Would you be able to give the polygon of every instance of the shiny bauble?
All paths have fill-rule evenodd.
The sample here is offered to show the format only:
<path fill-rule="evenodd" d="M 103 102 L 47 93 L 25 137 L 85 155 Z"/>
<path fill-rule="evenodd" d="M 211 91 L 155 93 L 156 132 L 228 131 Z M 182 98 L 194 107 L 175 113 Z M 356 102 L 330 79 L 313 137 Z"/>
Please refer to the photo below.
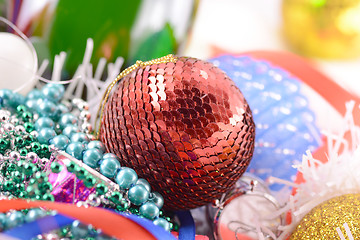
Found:
<path fill-rule="evenodd" d="M 321 204 L 314 208 L 303 218 L 295 229 L 290 238 L 290 240 L 294 240 L 317 239 L 321 240 L 336 239 L 341 239 L 336 229 L 339 228 L 347 240 L 347 234 L 344 226 L 345 222 L 348 226 L 352 236 L 356 239 L 360 236 L 360 214 L 359 210 L 360 206 L 360 194 L 347 194 L 341 196 L 335 197 Z"/>
<path fill-rule="evenodd" d="M 306 56 L 332 59 L 355 58 L 360 56 L 360 26 L 359 22 L 360 10 L 360 0 L 317 0 L 313 1 L 303 0 L 283 0 L 283 22 L 284 34 L 289 43 L 297 52 Z"/>
<path fill-rule="evenodd" d="M 165 201 L 164 207 L 171 210 L 196 208 L 218 199 L 234 185 L 236 181 L 245 171 L 252 157 L 254 148 L 255 128 L 250 108 L 241 92 L 227 75 L 212 64 L 193 58 L 179 57 L 172 62 L 153 64 L 137 68 L 121 80 L 106 103 L 101 124 L 100 138 L 104 143 L 108 151 L 115 153 L 120 159 L 121 165 L 133 168 L 141 178 L 145 178 L 150 184 L 152 188 L 163 196 Z"/>

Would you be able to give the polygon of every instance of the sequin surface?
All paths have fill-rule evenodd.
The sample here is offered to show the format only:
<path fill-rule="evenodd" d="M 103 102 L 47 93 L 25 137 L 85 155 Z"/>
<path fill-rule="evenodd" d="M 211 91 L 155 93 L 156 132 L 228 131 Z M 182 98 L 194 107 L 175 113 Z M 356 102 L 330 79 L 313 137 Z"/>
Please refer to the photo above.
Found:
<path fill-rule="evenodd" d="M 165 208 L 174 210 L 179 209 L 191 209 L 213 201 L 230 189 L 247 168 L 253 154 L 254 149 L 255 127 L 250 109 L 240 90 L 235 86 L 234 82 L 219 69 L 212 64 L 198 59 L 179 57 L 175 63 L 171 62 L 151 65 L 137 69 L 124 77 L 113 92 L 105 107 L 100 132 L 100 138 L 106 146 L 107 150 L 114 153 L 120 157 L 122 166 L 132 167 L 140 177 L 147 179 L 154 190 L 162 194 L 165 200 Z"/>

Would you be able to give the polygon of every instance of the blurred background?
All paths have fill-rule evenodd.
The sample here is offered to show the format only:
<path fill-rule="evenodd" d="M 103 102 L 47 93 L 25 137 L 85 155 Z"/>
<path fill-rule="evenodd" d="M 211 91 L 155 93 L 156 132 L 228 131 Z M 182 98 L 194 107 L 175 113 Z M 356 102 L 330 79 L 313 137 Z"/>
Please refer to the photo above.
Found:
<path fill-rule="evenodd" d="M 66 68 L 69 74 L 73 72 L 82 59 L 87 37 L 93 38 L 95 48 L 91 63 L 96 64 L 102 56 L 111 62 L 118 56 L 124 57 L 128 65 L 139 59 L 145 60 L 171 53 L 196 57 L 205 59 L 224 52 L 236 54 L 245 51 L 264 49 L 269 50 L 291 51 L 310 59 L 323 71 L 352 92 L 360 93 L 360 86 L 357 79 L 360 75 L 359 59 L 360 55 L 360 0 L 259 0 L 255 1 L 241 0 L 144 0 L 122 1 L 110 0 L 103 2 L 92 0 L 85 1 L 57 0 L 0 0 L 1 15 L 13 22 L 31 39 L 39 55 L 39 61 L 46 58 L 50 60 L 61 51 L 67 52 Z M 5 25 L 1 25 L 3 31 L 9 30 Z"/>

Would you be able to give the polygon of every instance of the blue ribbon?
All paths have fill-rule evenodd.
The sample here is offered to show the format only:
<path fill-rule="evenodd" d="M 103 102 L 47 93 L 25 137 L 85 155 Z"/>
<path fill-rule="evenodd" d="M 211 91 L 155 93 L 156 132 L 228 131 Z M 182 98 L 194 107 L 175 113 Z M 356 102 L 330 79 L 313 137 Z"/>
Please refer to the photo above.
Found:
<path fill-rule="evenodd" d="M 152 234 L 156 239 L 161 240 L 177 240 L 173 235 L 166 231 L 161 227 L 153 224 L 152 221 L 149 220 L 144 218 L 141 218 L 135 215 L 119 213 L 117 213 L 135 222 L 144 228 Z"/>
<path fill-rule="evenodd" d="M 178 217 L 180 221 L 179 236 L 179 240 L 195 240 L 195 224 L 191 214 L 190 211 L 178 211 L 176 214 Z"/>
<path fill-rule="evenodd" d="M 21 225 L 21 226 L 13 228 L 2 233 L 11 237 L 20 239 L 25 240 L 30 240 L 34 237 L 40 234 L 47 233 L 53 230 L 55 230 L 65 226 L 71 224 L 75 219 L 59 214 L 56 214 L 58 215 L 44 217 L 37 220 L 36 221 Z"/>

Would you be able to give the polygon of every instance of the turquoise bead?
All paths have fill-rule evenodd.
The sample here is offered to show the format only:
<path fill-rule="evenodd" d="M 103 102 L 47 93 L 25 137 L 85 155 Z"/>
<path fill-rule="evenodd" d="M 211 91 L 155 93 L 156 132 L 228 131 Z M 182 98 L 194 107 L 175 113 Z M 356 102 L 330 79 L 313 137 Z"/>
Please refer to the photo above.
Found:
<path fill-rule="evenodd" d="M 17 211 L 15 211 L 9 215 L 5 221 L 5 227 L 8 229 L 15 227 L 23 223 L 24 221 L 24 216 L 21 212 Z"/>
<path fill-rule="evenodd" d="M 37 89 L 35 89 L 31 90 L 26 96 L 27 101 L 28 100 L 32 99 L 36 99 L 43 98 L 44 97 L 41 91 Z"/>
<path fill-rule="evenodd" d="M 139 184 L 140 185 L 136 185 L 130 188 L 128 192 L 128 197 L 131 202 L 136 205 L 140 205 L 148 200 L 150 194 L 147 190 L 143 185 Z"/>
<path fill-rule="evenodd" d="M 36 99 L 28 99 L 30 100 L 26 100 L 25 105 L 30 111 L 33 111 L 37 110 L 38 104 L 38 100 Z"/>
<path fill-rule="evenodd" d="M 73 125 L 75 125 L 76 124 L 78 120 L 73 114 L 69 113 L 66 113 L 64 114 L 60 117 L 59 124 L 62 130 L 63 129 L 67 126 L 66 125 L 72 124 Z"/>
<path fill-rule="evenodd" d="M 102 157 L 102 153 L 97 149 L 89 149 L 83 152 L 83 162 L 89 166 L 93 168 L 99 167 L 98 166 L 98 164 Z"/>
<path fill-rule="evenodd" d="M 82 239 L 87 237 L 89 233 L 89 229 L 87 225 L 81 223 L 80 221 L 76 220 L 71 224 L 71 231 L 75 239 Z"/>
<path fill-rule="evenodd" d="M 136 173 L 133 169 L 125 167 L 121 168 L 116 177 L 116 179 L 115 179 L 121 190 L 122 189 L 127 189 L 131 187 L 131 185 L 135 184 L 138 178 L 137 174 Z"/>
<path fill-rule="evenodd" d="M 105 150 L 105 146 L 101 141 L 95 140 L 94 141 L 90 141 L 88 145 L 87 146 L 88 149 L 92 149 L 94 148 L 98 149 L 103 153 L 104 153 L 106 149 Z"/>
<path fill-rule="evenodd" d="M 68 106 L 67 108 L 64 104 L 58 104 L 58 109 L 62 114 L 62 115 L 69 112 Z"/>
<path fill-rule="evenodd" d="M 0 97 L 2 100 L 2 108 L 3 106 L 7 107 L 11 107 L 15 108 L 16 106 L 14 99 L 14 94 L 11 90 L 7 89 L 0 89 Z"/>
<path fill-rule="evenodd" d="M 147 202 L 141 206 L 139 210 L 141 215 L 147 218 L 152 220 L 153 219 L 157 218 L 159 215 L 160 210 L 159 209 L 154 203 L 150 202 Z"/>
<path fill-rule="evenodd" d="M 109 178 L 114 178 L 119 168 L 121 167 L 119 161 L 115 158 L 111 158 L 109 157 L 105 159 L 104 158 L 100 165 L 100 172 L 105 176 Z"/>
<path fill-rule="evenodd" d="M 103 159 L 112 158 L 118 159 L 118 158 L 115 154 L 111 153 L 106 153 L 103 155 Z"/>
<path fill-rule="evenodd" d="M 57 109 L 57 106 L 53 102 L 46 100 L 45 101 L 41 101 L 37 109 L 40 116 L 48 117 L 52 118 L 55 114 Z"/>
<path fill-rule="evenodd" d="M 64 135 L 58 135 L 51 139 L 49 143 L 52 145 L 53 145 L 60 150 L 65 150 L 70 141 L 68 137 Z"/>
<path fill-rule="evenodd" d="M 147 180 L 143 179 L 144 178 L 139 178 L 136 183 L 136 184 L 140 184 L 144 186 L 150 193 L 151 191 L 151 187 Z"/>
<path fill-rule="evenodd" d="M 66 152 L 70 155 L 74 157 L 79 160 L 83 159 L 82 158 L 82 154 L 84 150 L 84 147 L 82 143 L 76 142 L 72 142 L 74 143 L 70 143 L 66 148 Z"/>
<path fill-rule="evenodd" d="M 24 105 L 26 100 L 24 96 L 18 93 L 13 93 L 13 98 L 11 99 L 10 104 L 11 104 L 13 108 L 15 108 L 19 105 Z"/>
<path fill-rule="evenodd" d="M 33 208 L 35 209 L 30 209 L 26 215 L 24 221 L 25 219 L 25 222 L 29 223 L 34 221 L 40 218 L 45 216 L 46 215 L 45 211 L 42 210 L 38 208 Z"/>
<path fill-rule="evenodd" d="M 152 192 L 150 197 L 149 201 L 153 202 L 159 209 L 161 209 L 164 203 L 164 200 L 161 194 L 157 192 Z"/>
<path fill-rule="evenodd" d="M 85 133 L 81 132 L 76 132 L 78 133 L 74 133 L 71 137 L 70 139 L 72 143 L 73 142 L 78 142 L 82 143 L 87 142 L 85 143 L 89 142 L 89 138 L 88 137 Z"/>
<path fill-rule="evenodd" d="M 5 214 L 4 213 L 0 213 L 0 233 L 5 227 L 5 222 L 7 218 Z"/>
<path fill-rule="evenodd" d="M 50 128 L 45 128 L 41 129 L 38 133 L 38 137 L 37 138 L 38 142 L 40 142 L 42 144 L 48 144 L 50 139 L 51 139 L 56 136 L 56 134 L 54 130 Z"/>
<path fill-rule="evenodd" d="M 38 131 L 44 128 L 50 128 L 54 129 L 55 124 L 53 120 L 51 118 L 47 117 L 40 117 L 37 121 L 36 119 L 35 125 L 35 129 Z"/>
<path fill-rule="evenodd" d="M 78 132 L 80 132 L 79 128 L 74 125 L 70 124 L 68 125 L 66 125 L 66 126 L 63 130 L 62 134 L 66 136 L 70 139 L 72 135 Z"/>
<path fill-rule="evenodd" d="M 51 101 L 57 102 L 60 101 L 63 96 L 64 92 L 64 86 L 63 86 L 59 84 L 48 84 L 44 86 L 41 91 L 45 98 Z"/>
<path fill-rule="evenodd" d="M 163 228 L 167 231 L 170 231 L 170 224 L 166 219 L 162 218 L 158 218 L 153 221 L 154 224 Z"/>

